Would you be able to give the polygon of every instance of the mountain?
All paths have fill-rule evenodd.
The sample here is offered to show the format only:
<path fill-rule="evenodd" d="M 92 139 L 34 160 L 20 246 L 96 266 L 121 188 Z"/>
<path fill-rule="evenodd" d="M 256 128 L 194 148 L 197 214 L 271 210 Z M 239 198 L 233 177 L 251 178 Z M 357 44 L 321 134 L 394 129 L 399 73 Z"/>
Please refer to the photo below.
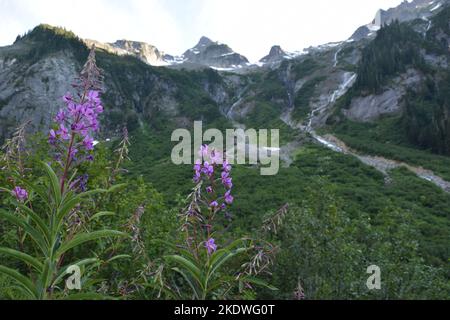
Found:
<path fill-rule="evenodd" d="M 206 37 L 202 37 L 196 46 L 186 51 L 181 57 L 185 64 L 196 64 L 204 66 L 207 66 L 219 69 L 231 69 L 242 68 L 250 64 L 247 58 L 235 52 L 227 45 L 212 41 L 212 40 Z"/>
<path fill-rule="evenodd" d="M 355 33 L 349 39 L 357 41 L 373 35 L 384 25 L 392 23 L 395 20 L 402 22 L 411 21 L 417 19 L 421 19 L 428 22 L 428 18 L 435 14 L 437 10 L 450 3 L 449 0 L 416 0 L 410 1 L 404 0 L 399 6 L 385 10 L 380 9 L 377 13 L 373 21 L 370 23 L 357 29 Z"/>
<path fill-rule="evenodd" d="M 259 64 L 271 64 L 280 62 L 286 59 L 292 59 L 302 54 L 303 53 L 296 52 L 298 53 L 291 53 L 283 50 L 279 45 L 274 45 L 271 49 L 268 55 L 262 58 L 259 62 Z"/>
<path fill-rule="evenodd" d="M 140 59 L 144 62 L 150 65 L 155 66 L 166 66 L 170 65 L 175 62 L 173 56 L 164 53 L 159 50 L 155 46 L 142 42 L 133 41 L 125 40 L 119 40 L 113 43 L 103 43 L 93 40 L 84 40 L 89 47 L 95 45 L 96 47 L 118 55 L 129 55 L 134 56 Z"/>
<path fill-rule="evenodd" d="M 301 54 L 288 53 L 279 46 L 272 47 L 269 54 L 261 60 L 259 65 L 271 65 L 271 68 L 250 67 L 247 59 L 224 44 L 202 37 L 196 46 L 188 50 L 180 57 L 172 57 L 145 43 L 122 40 L 111 44 L 104 44 L 80 39 L 70 32 L 48 26 L 40 26 L 8 47 L 0 48 L 0 119 L 4 136 L 19 122 L 26 118 L 32 118 L 35 129 L 47 126 L 58 107 L 57 101 L 62 94 L 71 89 L 69 85 L 54 85 L 74 76 L 80 67 L 87 44 L 95 43 L 101 51 L 98 60 L 106 74 L 106 89 L 114 95 L 109 105 L 111 130 L 115 130 L 121 122 L 138 124 L 154 121 L 153 116 L 169 117 L 174 124 L 193 118 L 206 108 L 209 114 L 235 121 L 260 125 L 276 122 L 295 128 L 307 124 L 317 127 L 347 119 L 354 121 L 376 121 L 379 117 L 397 113 L 401 110 L 406 93 L 411 87 L 418 86 L 428 76 L 419 70 L 412 70 L 407 66 L 394 70 L 390 87 L 383 87 L 388 80 L 378 84 L 376 92 L 357 91 L 352 87 L 356 83 L 360 87 L 366 73 L 370 80 L 371 74 L 386 73 L 386 66 L 377 62 L 371 72 L 364 71 L 370 64 L 365 61 L 377 32 L 371 38 L 324 45 L 309 49 Z M 413 35 L 407 43 L 416 52 L 433 68 L 447 66 L 446 54 L 427 53 L 422 51 L 437 42 L 442 42 L 447 31 L 436 31 L 437 25 L 430 23 L 444 8 L 428 11 L 433 13 L 429 23 L 421 19 L 406 21 L 400 38 Z M 247 70 L 239 76 L 201 69 L 206 66 L 219 70 Z M 408 8 L 420 2 L 416 1 L 387 11 L 398 16 Z M 435 38 L 423 43 L 423 31 L 437 34 Z M 153 68 L 164 64 L 177 66 L 176 70 L 169 68 Z M 398 61 L 397 52 L 391 50 L 387 55 Z M 198 91 L 196 104 L 187 97 Z M 386 37 L 396 31 L 386 30 Z M 344 97 L 348 103 L 343 109 Z M 421 6 L 419 12 L 424 13 Z"/>
<path fill-rule="evenodd" d="M 229 46 L 213 41 L 206 37 L 202 37 L 196 46 L 188 50 L 182 56 L 175 56 L 164 53 L 154 46 L 143 42 L 124 40 L 119 40 L 113 43 L 103 43 L 93 40 L 83 40 L 90 47 L 94 44 L 98 48 L 117 55 L 128 55 L 133 56 L 152 66 L 171 66 L 179 68 L 191 68 L 207 67 L 214 68 L 218 70 L 230 70 L 241 69 L 249 65 L 248 59 L 232 50 Z"/>
<path fill-rule="evenodd" d="M 75 35 L 62 29 L 42 25 L 38 27 L 8 47 L 0 48 L 0 119 L 3 136 L 8 134 L 17 123 L 31 117 L 33 128 L 47 127 L 60 104 L 54 102 L 71 88 L 61 80 L 74 77 L 86 53 L 86 44 L 95 43 L 100 50 L 97 60 L 106 73 L 105 91 L 111 92 L 107 116 L 110 133 L 124 123 L 136 127 L 165 118 L 172 124 L 186 123 L 198 117 L 213 121 L 221 119 L 256 126 L 272 124 L 286 128 L 317 127 L 339 124 L 348 120 L 359 122 L 375 122 L 382 117 L 402 115 L 409 109 L 408 121 L 402 118 L 401 135 L 422 148 L 430 147 L 437 152 L 447 152 L 441 141 L 437 146 L 428 140 L 440 141 L 444 138 L 418 138 L 404 124 L 416 119 L 407 102 L 413 99 L 412 91 L 421 94 L 421 89 L 430 79 L 438 84 L 443 83 L 448 65 L 448 51 L 445 47 L 449 35 L 444 18 L 448 7 L 435 2 L 417 0 L 386 11 L 385 17 L 403 17 L 404 22 L 395 22 L 391 28 L 386 26 L 392 19 L 386 18 L 384 25 L 369 38 L 328 44 L 308 49 L 302 54 L 288 53 L 279 46 L 272 47 L 268 55 L 261 60 L 259 65 L 270 65 L 270 68 L 250 67 L 247 59 L 224 44 L 202 37 L 196 46 L 188 50 L 180 57 L 172 57 L 145 43 L 122 40 L 111 44 L 104 44 L 80 39 Z M 443 123 L 440 127 L 428 128 L 429 136 L 444 137 L 447 131 Z M 219 73 L 204 66 L 218 70 L 247 70 L 238 76 L 231 73 Z M 412 20 L 408 19 L 423 15 L 425 11 L 431 13 L 427 21 L 421 18 Z M 169 63 L 171 68 L 153 67 Z"/>
<path fill-rule="evenodd" d="M 130 133 L 130 160 L 124 163 L 126 177 L 133 183 L 148 182 L 165 195 L 160 199 L 177 209 L 180 196 L 192 192 L 192 166 L 174 166 L 171 160 L 173 130 L 181 128 L 192 130 L 194 121 L 202 120 L 205 128 L 227 129 L 232 128 L 280 129 L 280 171 L 276 176 L 261 176 L 254 166 L 233 166 L 236 201 L 231 211 L 233 215 L 228 233 L 235 230 L 240 236 L 248 230 L 260 234 L 260 222 L 266 220 L 265 212 L 281 208 L 286 204 L 300 206 L 278 231 L 283 258 L 275 258 L 276 269 L 268 278 L 274 278 L 281 298 L 290 299 L 300 280 L 319 279 L 302 286 L 309 292 L 317 292 L 319 298 L 372 298 L 358 276 L 367 269 L 367 257 L 387 270 L 383 281 L 385 290 L 375 293 L 378 298 L 448 297 L 450 220 L 450 7 L 441 1 L 414 1 L 386 11 L 394 20 L 384 14 L 359 30 L 353 39 L 309 48 L 300 54 L 292 54 L 275 45 L 257 65 L 249 65 L 248 60 L 225 45 L 202 37 L 197 45 L 179 57 L 168 56 L 150 45 L 125 40 L 110 44 L 97 43 L 96 60 L 104 76 L 103 93 L 104 112 L 101 117 L 101 131 L 95 137 L 105 154 L 116 147 L 124 126 Z M 60 97 L 73 89 L 70 82 L 80 71 L 88 55 L 91 42 L 81 39 L 68 30 L 41 24 L 9 46 L 0 48 L 0 140 L 10 137 L 15 127 L 29 120 L 28 131 L 47 134 L 54 116 L 63 103 Z M 154 213 L 148 218 L 151 230 L 160 229 L 153 217 L 177 216 L 175 210 L 161 212 L 156 202 Z M 99 161 L 87 167 L 94 185 L 98 180 L 96 174 L 105 163 L 100 154 Z M 145 194 L 128 197 L 135 204 L 149 203 L 150 189 L 143 188 Z M 345 272 L 351 288 L 343 288 L 341 280 L 333 276 Z M 337 282 L 323 290 L 323 274 Z M 317 250 L 319 243 L 331 243 L 329 251 Z M 132 211 L 121 203 L 123 217 L 127 219 Z M 437 271 L 430 267 L 435 267 L 445 275 L 436 283 Z M 310 246 L 309 250 L 296 250 L 302 242 Z M 330 242 L 330 234 L 340 241 Z"/>

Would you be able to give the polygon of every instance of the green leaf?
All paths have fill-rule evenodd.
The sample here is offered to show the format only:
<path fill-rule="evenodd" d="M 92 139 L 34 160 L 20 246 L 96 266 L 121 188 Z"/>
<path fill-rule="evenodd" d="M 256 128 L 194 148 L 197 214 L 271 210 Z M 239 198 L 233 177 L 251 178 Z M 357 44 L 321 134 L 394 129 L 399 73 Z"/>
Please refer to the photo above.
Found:
<path fill-rule="evenodd" d="M 182 275 L 182 276 L 191 288 L 192 289 L 195 296 L 199 301 L 201 294 L 196 287 L 196 286 L 186 274 L 185 272 L 176 267 L 175 266 L 172 270 Z"/>
<path fill-rule="evenodd" d="M 99 212 L 94 215 L 90 218 L 90 221 L 92 221 L 100 218 L 106 216 L 113 216 L 116 214 L 113 212 L 103 211 L 105 212 Z"/>
<path fill-rule="evenodd" d="M 80 293 L 76 294 L 73 294 L 68 296 L 63 299 L 65 300 L 117 300 L 116 298 L 96 293 Z"/>
<path fill-rule="evenodd" d="M 218 259 L 214 262 L 216 263 L 210 265 L 210 270 L 209 274 L 213 275 L 221 266 L 229 260 L 237 255 L 247 251 L 248 250 L 244 248 L 240 248 L 232 252 L 228 252 L 227 254 L 223 255 Z"/>
<path fill-rule="evenodd" d="M 0 254 L 3 254 L 17 259 L 31 266 L 39 272 L 43 272 L 42 271 L 43 266 L 41 262 L 35 258 L 29 255 L 19 251 L 13 249 L 2 247 L 0 247 Z"/>
<path fill-rule="evenodd" d="M 117 260 L 124 259 L 128 259 L 132 258 L 132 256 L 123 254 L 124 255 L 118 255 L 113 257 L 106 261 L 106 263 L 110 263 Z"/>
<path fill-rule="evenodd" d="M 196 266 L 194 262 L 187 258 L 182 256 L 176 255 L 170 255 L 172 256 L 167 256 L 166 259 L 170 260 L 178 264 L 182 267 L 195 279 L 202 289 L 204 289 L 204 277 L 201 270 Z"/>
<path fill-rule="evenodd" d="M 39 296 L 36 289 L 32 281 L 17 271 L 0 265 L 0 273 L 1 273 L 13 279 L 14 280 L 24 288 L 30 295 L 32 297 L 35 299 Z"/>
<path fill-rule="evenodd" d="M 65 216 L 77 205 L 83 202 L 87 197 L 100 193 L 105 193 L 109 191 L 102 189 L 96 189 L 89 191 L 76 195 L 71 192 L 67 193 L 58 210 L 55 224 L 56 226 L 55 230 L 59 230 L 60 227 L 63 221 Z"/>
<path fill-rule="evenodd" d="M 121 184 L 119 184 L 115 185 L 108 189 L 107 193 L 112 193 L 118 191 L 118 190 L 126 188 L 127 184 L 125 183 Z"/>
<path fill-rule="evenodd" d="M 278 291 L 279 289 L 269 284 L 263 280 L 257 278 L 251 277 L 245 277 L 241 279 L 241 281 L 250 283 L 254 284 L 258 286 L 264 287 L 270 290 L 274 291 Z"/>
<path fill-rule="evenodd" d="M 116 237 L 129 236 L 125 233 L 113 230 L 100 230 L 102 231 L 97 231 L 89 233 L 83 233 L 76 236 L 71 240 L 61 245 L 61 246 L 56 253 L 57 258 L 58 257 L 63 254 L 67 251 L 84 243 L 102 238 L 109 237 Z"/>
<path fill-rule="evenodd" d="M 46 241 L 38 231 L 26 222 L 22 217 L 8 213 L 2 210 L 0 210 L 0 217 L 2 217 L 6 220 L 15 225 L 21 228 L 30 235 L 30 236 L 35 242 L 39 247 L 44 255 L 48 255 L 48 244 Z"/>
<path fill-rule="evenodd" d="M 81 268 L 92 264 L 100 262 L 98 258 L 86 258 L 88 259 L 79 260 L 78 262 L 70 264 L 66 266 L 60 270 L 56 279 L 52 284 L 53 285 L 57 285 L 67 274 L 67 269 L 71 266 L 77 266 Z"/>
<path fill-rule="evenodd" d="M 44 264 L 44 267 L 40 276 L 38 283 L 38 288 L 40 292 L 40 296 L 39 297 L 40 299 L 44 299 L 48 288 L 50 284 L 49 284 L 53 268 L 53 262 L 49 259 L 51 258 L 47 258 Z"/>
<path fill-rule="evenodd" d="M 49 229 L 43 220 L 32 210 L 28 207 L 24 205 L 20 204 L 19 207 L 21 209 L 26 213 L 27 213 L 29 217 L 33 220 L 42 232 L 44 235 L 48 243 L 49 243 L 51 238 Z"/>
<path fill-rule="evenodd" d="M 58 207 L 61 201 L 61 188 L 60 183 L 57 176 L 53 170 L 47 163 L 43 162 L 42 163 L 44 164 L 44 168 L 48 176 L 50 181 L 50 185 L 53 192 L 54 199 Z"/>

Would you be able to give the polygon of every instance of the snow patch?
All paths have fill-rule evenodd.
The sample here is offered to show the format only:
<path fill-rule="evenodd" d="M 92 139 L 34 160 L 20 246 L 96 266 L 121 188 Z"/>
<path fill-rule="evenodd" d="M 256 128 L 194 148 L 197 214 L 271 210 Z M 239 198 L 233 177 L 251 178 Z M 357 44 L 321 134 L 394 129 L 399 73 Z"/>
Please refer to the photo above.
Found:
<path fill-rule="evenodd" d="M 429 10 L 432 12 L 440 8 L 442 5 L 443 4 L 439 3 L 431 9 Z"/>

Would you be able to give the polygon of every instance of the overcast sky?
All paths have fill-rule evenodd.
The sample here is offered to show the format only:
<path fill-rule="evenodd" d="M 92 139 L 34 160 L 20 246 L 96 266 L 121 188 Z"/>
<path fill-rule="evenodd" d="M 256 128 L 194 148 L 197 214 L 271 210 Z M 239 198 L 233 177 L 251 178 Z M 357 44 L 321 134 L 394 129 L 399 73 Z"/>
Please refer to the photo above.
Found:
<path fill-rule="evenodd" d="M 18 34 L 22 34 L 40 23 L 66 27 L 81 37 L 107 42 L 112 42 L 118 39 L 127 39 L 147 42 L 170 54 L 179 55 L 196 44 L 202 35 L 229 45 L 232 49 L 246 56 L 252 61 L 257 61 L 268 53 L 271 46 L 277 44 L 289 51 L 295 51 L 314 45 L 347 39 L 358 26 L 371 22 L 379 8 L 385 9 L 398 5 L 403 0 L 0 0 L 0 46 L 12 44 Z"/>

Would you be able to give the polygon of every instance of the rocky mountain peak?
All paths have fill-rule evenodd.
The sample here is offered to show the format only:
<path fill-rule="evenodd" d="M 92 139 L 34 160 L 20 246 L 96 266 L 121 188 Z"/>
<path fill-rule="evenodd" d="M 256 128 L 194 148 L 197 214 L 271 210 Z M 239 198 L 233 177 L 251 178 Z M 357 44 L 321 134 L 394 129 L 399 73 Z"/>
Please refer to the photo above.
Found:
<path fill-rule="evenodd" d="M 278 45 L 273 45 L 268 55 L 261 59 L 260 62 L 265 63 L 271 62 L 275 62 L 281 60 L 283 60 L 288 54 Z"/>
<path fill-rule="evenodd" d="M 396 7 L 385 10 L 380 9 L 372 22 L 357 29 L 350 39 L 357 41 L 372 36 L 384 25 L 389 24 L 396 20 L 403 22 L 419 19 L 428 21 L 430 17 L 435 14 L 446 5 L 450 4 L 450 0 L 416 0 L 408 1 L 406 0 Z"/>
<path fill-rule="evenodd" d="M 172 56 L 168 55 L 161 51 L 156 47 L 150 44 L 144 42 L 127 40 L 123 39 L 124 40 L 118 40 L 113 43 L 102 43 L 97 41 L 91 40 L 83 40 L 89 47 L 94 43 L 96 47 L 118 55 L 129 55 L 134 56 L 138 58 L 144 62 L 150 65 L 157 66 L 161 66 L 168 65 L 173 58 Z"/>
<path fill-rule="evenodd" d="M 196 46 L 186 51 L 182 56 L 184 63 L 194 64 L 198 65 L 207 66 L 220 69 L 232 69 L 241 68 L 250 63 L 247 58 L 233 51 L 228 45 L 216 42 L 204 36 L 203 36 Z"/>
<path fill-rule="evenodd" d="M 214 44 L 214 42 L 209 38 L 205 36 L 202 36 L 199 41 L 196 47 L 201 47 L 208 46 L 212 44 Z"/>

